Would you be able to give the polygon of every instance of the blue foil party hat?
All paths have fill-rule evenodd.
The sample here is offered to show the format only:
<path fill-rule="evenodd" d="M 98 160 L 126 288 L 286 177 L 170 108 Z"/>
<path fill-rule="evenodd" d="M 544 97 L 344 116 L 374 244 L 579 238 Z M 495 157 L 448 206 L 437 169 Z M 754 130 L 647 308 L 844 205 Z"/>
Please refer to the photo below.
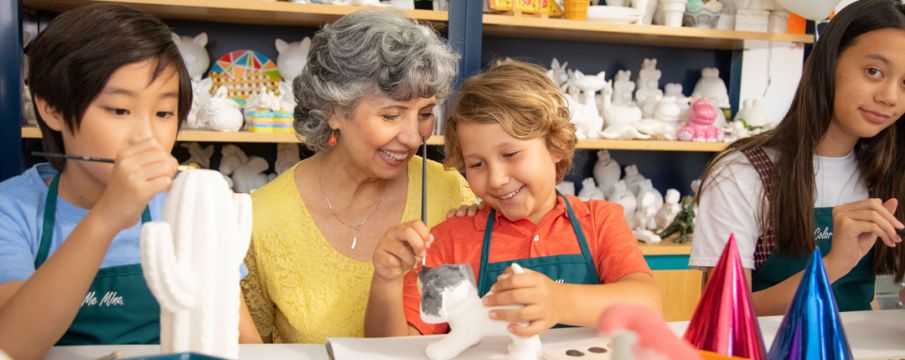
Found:
<path fill-rule="evenodd" d="M 843 328 L 833 293 L 824 268 L 820 250 L 816 247 L 810 262 L 805 270 L 793 300 L 784 317 L 768 354 L 768 359 L 813 360 L 820 359 L 845 360 L 854 359 Z"/>

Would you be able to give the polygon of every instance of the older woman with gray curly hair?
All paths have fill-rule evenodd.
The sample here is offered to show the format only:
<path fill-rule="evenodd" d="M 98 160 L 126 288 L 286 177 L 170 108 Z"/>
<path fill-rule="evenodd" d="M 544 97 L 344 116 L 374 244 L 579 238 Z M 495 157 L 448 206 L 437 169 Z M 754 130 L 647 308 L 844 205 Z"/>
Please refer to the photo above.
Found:
<path fill-rule="evenodd" d="M 441 164 L 415 156 L 424 138 L 430 135 L 435 122 L 434 107 L 447 96 L 455 71 L 457 59 L 436 32 L 390 10 L 365 10 L 344 16 L 314 35 L 306 67 L 293 84 L 298 105 L 295 111 L 295 129 L 314 153 L 253 194 L 253 241 L 245 260 L 250 272 L 242 283 L 252 316 L 265 341 L 321 343 L 328 337 L 362 337 L 364 318 L 374 266 L 371 261 L 377 242 L 387 229 L 402 222 L 416 221 L 420 218 L 422 161 L 427 161 L 429 203 L 426 225 L 433 225 L 445 219 L 447 211 L 475 201 L 463 178 L 457 172 L 444 170 Z"/>

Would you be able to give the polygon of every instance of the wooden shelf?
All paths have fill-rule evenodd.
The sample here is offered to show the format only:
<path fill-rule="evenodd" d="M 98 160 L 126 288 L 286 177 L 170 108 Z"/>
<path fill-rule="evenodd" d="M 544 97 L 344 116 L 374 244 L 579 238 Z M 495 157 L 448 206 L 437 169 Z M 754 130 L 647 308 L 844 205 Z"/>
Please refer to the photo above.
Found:
<path fill-rule="evenodd" d="M 39 10 L 63 11 L 83 5 L 94 3 L 112 3 L 125 5 L 167 19 L 176 19 L 248 24 L 319 26 L 331 22 L 340 17 L 364 8 L 360 6 L 347 6 L 288 2 L 271 0 L 23 0 L 23 5 L 28 8 Z M 403 13 L 414 19 L 434 23 L 446 23 L 448 18 L 446 11 L 418 10 L 404 10 Z"/>
<path fill-rule="evenodd" d="M 736 50 L 743 49 L 755 41 L 763 41 L 797 43 L 814 43 L 814 35 L 809 35 L 749 32 L 681 27 L 671 27 L 655 25 L 642 25 L 559 19 L 544 19 L 536 17 L 484 14 L 483 19 L 483 33 L 487 36 L 580 41 L 585 42 L 601 42 L 674 47 Z"/>
<path fill-rule="evenodd" d="M 635 150 L 646 151 L 677 151 L 700 152 L 720 152 L 728 145 L 724 143 L 692 142 L 648 140 L 580 140 L 576 148 L 581 149 Z M 192 130 L 181 130 L 177 137 L 177 141 L 188 142 L 221 142 L 260 143 L 298 143 L 302 141 L 293 133 L 254 133 L 242 131 L 238 132 L 227 132 Z M 31 139 L 41 139 L 40 129 L 35 127 L 23 127 L 21 131 L 22 138 Z M 428 145 L 443 145 L 444 137 L 435 135 L 428 138 Z"/>
<path fill-rule="evenodd" d="M 650 244 L 639 242 L 638 244 L 645 256 L 672 255 L 689 255 L 691 251 L 691 243 L 679 244 L 673 243 L 672 238 L 668 238 L 656 244 Z"/>

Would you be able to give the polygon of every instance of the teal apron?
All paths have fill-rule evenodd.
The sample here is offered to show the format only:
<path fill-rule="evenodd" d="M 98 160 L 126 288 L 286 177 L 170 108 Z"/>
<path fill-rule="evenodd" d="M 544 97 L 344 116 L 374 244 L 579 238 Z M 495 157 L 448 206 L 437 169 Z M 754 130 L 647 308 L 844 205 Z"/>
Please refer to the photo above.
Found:
<path fill-rule="evenodd" d="M 78 313 L 69 328 L 56 345 L 138 344 L 158 343 L 160 329 L 159 320 L 160 308 L 145 282 L 140 264 L 132 264 L 99 269 L 89 288 Z M 56 204 L 58 192 L 59 175 L 56 175 L 51 183 L 45 204 L 41 241 L 34 265 L 36 269 L 46 261 L 51 243 L 55 222 Z M 146 208 L 141 216 L 142 223 L 150 221 L 150 211 Z"/>
<path fill-rule="evenodd" d="M 518 263 L 521 267 L 545 274 L 549 278 L 559 283 L 596 285 L 600 283 L 597 271 L 583 232 L 567 199 L 563 196 L 559 195 L 564 201 L 581 250 L 581 254 L 571 254 L 520 259 L 492 263 L 488 263 L 492 232 L 495 216 L 495 209 L 490 209 L 483 238 L 483 243 L 478 281 L 479 296 L 483 297 L 496 282 L 497 277 L 501 275 L 514 263 Z"/>
<path fill-rule="evenodd" d="M 870 310 L 874 295 L 875 275 L 872 268 L 873 264 L 874 252 L 872 248 L 850 272 L 832 284 L 833 293 L 837 304 L 840 311 Z M 773 286 L 801 271 L 805 268 L 811 256 L 792 258 L 779 255 L 775 249 L 762 266 L 752 273 L 752 291 L 759 291 Z M 831 251 L 833 222 L 832 213 L 833 207 L 815 208 L 815 236 L 817 244 L 822 254 L 827 254 Z"/>

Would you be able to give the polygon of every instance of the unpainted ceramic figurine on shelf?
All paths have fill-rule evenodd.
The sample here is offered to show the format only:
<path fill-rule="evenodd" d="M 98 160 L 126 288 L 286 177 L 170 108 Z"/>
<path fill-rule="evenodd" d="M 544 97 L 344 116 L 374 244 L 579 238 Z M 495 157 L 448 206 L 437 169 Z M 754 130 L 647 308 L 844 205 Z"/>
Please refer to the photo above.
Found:
<path fill-rule="evenodd" d="M 456 358 L 464 351 L 480 342 L 485 336 L 509 336 L 512 341 L 508 349 L 507 358 L 511 360 L 536 360 L 541 353 L 541 341 L 538 335 L 524 338 L 516 336 L 507 330 L 509 323 L 490 319 L 489 311 L 493 309 L 514 309 L 522 306 L 512 306 L 491 308 L 483 306 L 474 281 L 475 277 L 471 266 L 467 264 L 440 265 L 434 268 L 423 268 L 418 277 L 422 284 L 420 313 L 423 321 L 429 324 L 449 323 L 450 332 L 437 341 L 428 344 L 425 350 L 427 357 L 433 360 L 443 360 Z M 519 274 L 525 271 L 514 262 L 511 267 L 514 273 Z"/>
<path fill-rule="evenodd" d="M 632 231 L 634 237 L 640 241 L 647 243 L 658 243 L 662 240 L 659 236 L 650 230 L 656 226 L 655 217 L 657 210 L 655 203 L 655 198 L 653 194 L 648 192 L 643 194 L 640 198 L 638 206 L 631 219 L 630 224 Z"/>
<path fill-rule="evenodd" d="M 655 14 L 654 21 L 656 24 L 674 27 L 681 27 L 682 25 L 687 0 L 659 0 L 659 6 Z"/>
<path fill-rule="evenodd" d="M 639 205 L 641 202 L 641 197 L 648 193 L 652 194 L 654 197 L 654 206 L 656 210 L 663 206 L 664 202 L 664 197 L 658 190 L 654 188 L 651 179 L 645 179 L 637 184 L 638 188 L 636 195 Z"/>
<path fill-rule="evenodd" d="M 244 124 L 244 118 L 238 104 L 227 96 L 228 92 L 226 87 L 219 87 L 214 95 L 207 103 L 202 106 L 197 115 L 198 119 L 198 124 L 207 129 L 225 132 L 232 132 L 239 131 Z"/>
<path fill-rule="evenodd" d="M 634 105 L 633 97 L 633 93 L 636 87 L 636 84 L 630 80 L 631 76 L 631 71 L 627 70 L 619 70 L 615 76 L 613 85 L 614 93 L 613 104 L 626 106 L 630 105 Z"/>
<path fill-rule="evenodd" d="M 677 133 L 677 139 L 684 141 L 698 141 L 715 142 L 722 141 L 724 137 L 723 129 L 713 125 L 717 115 L 717 110 L 705 99 L 697 99 L 693 104 L 687 122 Z"/>
<path fill-rule="evenodd" d="M 281 39 L 275 39 L 275 46 L 278 52 L 277 61 L 277 67 L 284 81 L 291 85 L 294 80 L 302 71 L 306 64 L 311 42 L 310 37 L 305 37 L 303 40 L 295 42 L 287 42 Z"/>
<path fill-rule="evenodd" d="M 735 21 L 736 17 L 737 9 L 736 3 L 742 0 L 721 0 L 723 7 L 719 18 L 717 22 L 716 28 L 722 30 L 734 30 L 735 26 Z"/>
<path fill-rule="evenodd" d="M 709 99 L 717 108 L 726 108 L 730 107 L 728 91 L 724 82 L 719 76 L 719 70 L 714 67 L 703 68 L 701 72 L 702 76 L 695 84 L 691 97 L 700 99 L 701 98 Z"/>
<path fill-rule="evenodd" d="M 206 127 L 201 121 L 198 115 L 211 98 L 211 90 L 213 83 L 211 78 L 205 78 L 199 81 L 192 81 L 192 90 L 193 94 L 191 107 L 186 119 L 185 128 L 188 129 L 202 129 Z"/>
<path fill-rule="evenodd" d="M 210 57 L 205 47 L 208 41 L 207 34 L 203 32 L 194 37 L 187 36 L 181 37 L 175 33 L 171 34 L 173 42 L 176 44 L 188 72 L 193 82 L 201 80 L 203 75 L 208 69 L 210 65 Z"/>
<path fill-rule="evenodd" d="M 248 194 L 233 194 L 219 173 L 211 170 L 182 171 L 174 180 L 164 207 L 163 221 L 147 222 L 142 227 L 140 242 L 141 263 L 144 276 L 148 286 L 160 305 L 160 353 L 192 352 L 232 359 L 238 358 L 240 291 L 238 269 L 244 258 L 251 239 L 252 203 Z"/>
<path fill-rule="evenodd" d="M 657 139 L 670 140 L 675 140 L 676 132 L 679 129 L 682 110 L 676 98 L 671 96 L 664 96 L 656 104 L 651 118 L 644 118 L 636 127 L 641 131 L 652 136 Z"/>
<path fill-rule="evenodd" d="M 300 161 L 300 151 L 299 144 L 293 143 L 281 143 L 277 145 L 277 154 L 274 166 L 274 168 L 277 174 L 281 174 L 293 166 Z"/>
<path fill-rule="evenodd" d="M 556 190 L 565 195 L 570 195 L 575 196 L 575 185 L 573 182 L 569 181 L 562 181 L 556 185 Z"/>
<path fill-rule="evenodd" d="M 23 94 L 22 116 L 25 124 L 31 126 L 37 126 L 37 120 L 35 112 L 33 103 L 33 99 L 28 85 L 24 85 Z"/>
<path fill-rule="evenodd" d="M 605 194 L 609 194 L 612 190 L 614 184 L 619 181 L 622 172 L 619 163 L 612 158 L 608 150 L 597 150 L 597 160 L 593 168 L 593 172 L 594 178 L 599 189 Z"/>
<path fill-rule="evenodd" d="M 569 74 L 567 70 L 568 65 L 568 61 L 560 63 L 558 59 L 554 57 L 551 63 L 551 67 L 547 74 L 562 91 L 566 92 L 569 79 Z"/>
<path fill-rule="evenodd" d="M 668 189 L 666 193 L 664 204 L 660 208 L 655 216 L 656 226 L 656 231 L 660 232 L 666 228 L 675 218 L 681 210 L 681 207 L 679 203 L 680 197 L 679 191 L 675 189 Z"/>
<path fill-rule="evenodd" d="M 649 139 L 650 135 L 645 134 L 639 131 L 636 127 L 638 123 L 642 118 L 642 112 L 636 105 L 617 105 L 613 103 L 613 90 L 611 86 L 603 89 L 602 96 L 601 111 L 604 116 L 606 122 L 606 126 L 600 136 L 606 139 Z"/>
<path fill-rule="evenodd" d="M 199 143 L 194 142 L 189 143 L 181 143 L 180 146 L 187 149 L 190 156 L 188 160 L 182 164 L 196 163 L 200 169 L 210 169 L 210 160 L 214 151 L 214 146 L 212 145 L 202 148 Z"/>
<path fill-rule="evenodd" d="M 604 124 L 604 120 L 600 113 L 596 103 L 596 93 L 609 87 L 610 85 L 605 79 L 605 72 L 601 71 L 596 75 L 585 75 L 579 71 L 575 71 L 572 85 L 580 90 L 581 94 L 575 107 L 577 111 L 572 117 L 570 121 L 576 126 L 576 136 L 580 139 L 595 139 L 599 138 Z"/>
<path fill-rule="evenodd" d="M 637 203 L 637 199 L 635 195 L 627 189 L 626 185 L 624 180 L 619 180 L 613 187 L 613 193 L 608 196 L 606 200 L 613 203 L 616 203 L 622 206 L 624 211 L 624 217 L 626 221 L 630 221 L 632 216 L 636 209 Z"/>
<path fill-rule="evenodd" d="M 640 172 L 637 166 L 633 164 L 625 167 L 625 174 L 623 180 L 625 181 L 627 190 L 631 192 L 632 194 L 637 195 L 640 190 L 640 185 L 646 178 Z"/>
<path fill-rule="evenodd" d="M 749 137 L 774 128 L 776 124 L 769 121 L 769 117 L 762 105 L 761 99 L 746 99 L 743 102 L 733 121 L 729 123 L 725 126 L 725 141 L 730 142 L 743 138 Z"/>
<path fill-rule="evenodd" d="M 230 185 L 233 190 L 238 193 L 249 193 L 258 188 L 264 185 L 269 181 L 268 177 L 264 172 L 270 167 L 265 159 L 255 156 L 248 157 L 243 150 L 234 144 L 224 145 L 221 151 L 221 157 L 219 170 L 224 176 L 229 176 L 231 184 Z"/>
<path fill-rule="evenodd" d="M 588 177 L 583 180 L 581 189 L 578 194 L 578 197 L 582 200 L 601 200 L 605 198 L 604 192 L 598 187 L 593 177 Z"/>
<path fill-rule="evenodd" d="M 645 104 L 652 103 L 656 104 L 663 97 L 663 91 L 659 89 L 659 81 L 662 75 L 661 71 L 656 68 L 657 64 L 657 59 L 652 59 L 644 58 L 641 68 L 638 74 L 637 85 L 637 89 L 634 94 L 636 102 L 644 109 Z M 645 113 L 644 116 L 649 116 L 653 113 Z"/>
<path fill-rule="evenodd" d="M 678 83 L 667 83 L 664 87 L 664 96 L 670 96 L 675 98 L 678 105 L 681 110 L 680 119 L 684 119 L 687 118 L 687 113 L 690 107 L 689 99 L 684 95 L 683 90 L 683 86 Z"/>

